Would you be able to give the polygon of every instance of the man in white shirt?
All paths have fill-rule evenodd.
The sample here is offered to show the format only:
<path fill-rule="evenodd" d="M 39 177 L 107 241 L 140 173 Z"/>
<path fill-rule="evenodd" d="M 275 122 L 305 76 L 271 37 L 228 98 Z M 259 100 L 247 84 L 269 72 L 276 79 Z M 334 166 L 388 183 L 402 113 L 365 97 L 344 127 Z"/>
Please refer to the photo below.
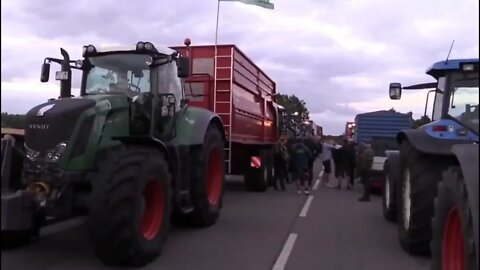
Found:
<path fill-rule="evenodd" d="M 329 184 L 330 175 L 331 171 L 331 164 L 332 154 L 331 150 L 336 148 L 334 145 L 326 143 L 322 140 L 322 152 L 320 155 L 323 165 L 323 170 L 322 183 L 324 186 Z"/>

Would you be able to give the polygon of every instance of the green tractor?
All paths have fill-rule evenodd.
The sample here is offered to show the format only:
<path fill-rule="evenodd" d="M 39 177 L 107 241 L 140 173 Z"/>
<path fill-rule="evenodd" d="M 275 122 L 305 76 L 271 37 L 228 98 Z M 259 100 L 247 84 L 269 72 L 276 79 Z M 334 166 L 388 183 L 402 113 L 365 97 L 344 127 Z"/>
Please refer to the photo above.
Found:
<path fill-rule="evenodd" d="M 219 116 L 208 110 L 190 106 L 184 92 L 184 79 L 190 75 L 190 61 L 173 49 L 156 47 L 150 42 L 139 42 L 131 47 L 99 48 L 92 45 L 83 46 L 83 60 L 72 61 L 65 49 L 60 49 L 64 59 L 46 58 L 42 66 L 41 81 L 48 82 L 51 62 L 61 64 L 61 71 L 56 72 L 56 79 L 60 81 L 60 97 L 37 106 L 28 111 L 24 136 L 5 135 L 2 141 L 2 246 L 21 246 L 38 236 L 40 227 L 50 222 L 85 215 L 96 255 L 106 265 L 139 266 L 146 265 L 158 256 L 165 241 L 172 221 L 177 219 L 195 226 L 205 227 L 216 223 L 222 204 L 225 178 L 224 157 L 224 126 Z M 82 71 L 80 97 L 71 96 L 71 80 L 72 68 Z"/>

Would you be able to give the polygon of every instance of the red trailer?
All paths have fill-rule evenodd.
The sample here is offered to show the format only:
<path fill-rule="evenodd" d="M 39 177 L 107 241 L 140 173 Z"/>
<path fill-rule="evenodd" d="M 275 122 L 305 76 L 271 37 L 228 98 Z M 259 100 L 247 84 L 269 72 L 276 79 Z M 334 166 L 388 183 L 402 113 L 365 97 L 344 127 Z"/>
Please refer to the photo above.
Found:
<path fill-rule="evenodd" d="M 246 187 L 250 190 L 264 191 L 268 187 L 268 182 L 272 176 L 272 150 L 279 133 L 279 122 L 278 108 L 275 101 L 276 83 L 270 78 L 243 53 L 234 45 L 217 45 L 217 57 L 215 58 L 215 45 L 209 45 L 203 46 L 171 47 L 184 55 L 188 55 L 191 60 L 191 76 L 186 80 L 185 89 L 186 96 L 189 100 L 190 105 L 206 108 L 218 114 L 223 121 L 227 142 L 225 146 L 225 165 L 229 174 L 240 174 L 244 175 Z M 215 59 L 217 62 L 215 70 Z"/>

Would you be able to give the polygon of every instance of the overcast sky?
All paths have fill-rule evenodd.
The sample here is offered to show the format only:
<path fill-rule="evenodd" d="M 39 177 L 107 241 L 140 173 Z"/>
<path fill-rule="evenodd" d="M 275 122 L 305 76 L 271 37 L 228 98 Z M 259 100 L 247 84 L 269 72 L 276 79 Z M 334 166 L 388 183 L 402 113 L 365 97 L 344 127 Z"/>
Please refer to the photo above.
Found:
<path fill-rule="evenodd" d="M 336 135 L 343 133 L 346 121 L 353 120 L 358 113 L 393 108 L 402 112 L 414 111 L 414 118 L 423 114 L 425 92 L 408 93 L 399 101 L 390 101 L 388 97 L 388 84 L 393 81 L 409 84 L 432 81 L 424 72 L 433 62 L 445 59 L 452 40 L 456 39 L 451 58 L 468 58 L 479 57 L 479 0 L 405 0 L 401 1 L 369 0 L 295 0 L 274 0 L 275 10 L 270 10 L 233 2 L 221 2 L 219 43 L 234 43 L 268 74 L 275 81 L 279 92 L 296 95 L 305 100 L 313 120 L 324 127 L 324 133 Z M 45 85 L 39 82 L 40 66 L 45 56 L 60 57 L 59 46 L 68 50 L 72 58 L 80 58 L 83 45 L 135 44 L 139 39 L 169 46 L 182 45 L 184 38 L 190 37 L 193 44 L 213 44 L 215 35 L 216 0 L 188 0 L 138 1 L 90 0 L 65 1 L 45 0 L 1 0 L 1 36 L 1 75 L 2 111 L 13 113 L 24 113 L 33 106 L 59 94 L 58 86 L 54 82 Z M 78 78 L 74 84 L 78 88 Z"/>

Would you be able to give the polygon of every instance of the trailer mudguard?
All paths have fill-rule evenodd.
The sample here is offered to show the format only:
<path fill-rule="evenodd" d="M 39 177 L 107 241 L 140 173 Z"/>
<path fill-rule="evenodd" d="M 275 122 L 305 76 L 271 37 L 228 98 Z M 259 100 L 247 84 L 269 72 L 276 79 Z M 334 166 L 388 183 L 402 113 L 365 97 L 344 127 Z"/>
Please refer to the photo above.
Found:
<path fill-rule="evenodd" d="M 425 125 L 417 129 L 407 130 L 403 130 L 397 134 L 397 142 L 400 144 L 405 140 L 409 141 L 412 146 L 420 152 L 428 154 L 445 155 L 452 155 L 452 146 L 459 144 L 465 144 L 471 141 L 467 137 L 464 139 L 441 137 L 434 137 L 428 130 L 427 131 Z"/>
<path fill-rule="evenodd" d="M 479 247 L 479 199 L 478 195 L 479 191 L 479 164 L 478 166 L 479 158 L 479 144 L 462 144 L 460 145 L 456 145 L 452 147 L 452 151 L 455 155 L 460 165 L 462 172 L 468 196 L 468 200 L 472 216 L 473 225 L 475 241 L 475 245 L 477 265 L 479 264 L 479 259 L 478 255 Z"/>
<path fill-rule="evenodd" d="M 178 145 L 200 145 L 204 143 L 204 137 L 208 127 L 212 123 L 217 125 L 221 133 L 224 140 L 225 140 L 225 132 L 223 123 L 220 117 L 214 113 L 208 110 L 202 108 L 192 107 L 187 107 L 184 111 L 179 112 L 179 116 L 178 120 L 176 124 L 176 137 L 172 140 L 171 144 Z"/>

